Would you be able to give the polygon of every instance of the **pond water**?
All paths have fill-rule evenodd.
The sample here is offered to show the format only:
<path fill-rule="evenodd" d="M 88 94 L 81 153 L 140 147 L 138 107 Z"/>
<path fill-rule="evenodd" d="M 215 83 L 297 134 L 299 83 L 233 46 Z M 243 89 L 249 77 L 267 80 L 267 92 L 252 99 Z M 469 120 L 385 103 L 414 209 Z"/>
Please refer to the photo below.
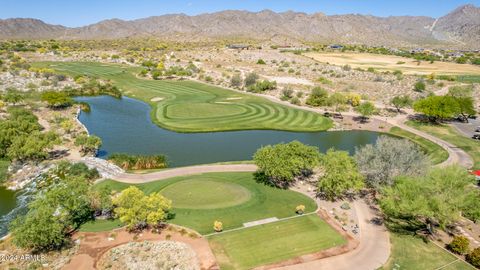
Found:
<path fill-rule="evenodd" d="M 16 202 L 16 195 L 14 191 L 9 190 L 2 186 L 0 186 L 0 216 L 3 216 L 7 214 L 14 208 L 15 208 Z"/>
<path fill-rule="evenodd" d="M 87 102 L 92 110 L 88 113 L 82 112 L 78 119 L 86 126 L 90 133 L 98 136 L 102 139 L 103 144 L 99 152 L 99 157 L 106 158 L 113 153 L 148 154 L 163 154 L 167 156 L 171 167 L 229 161 L 250 160 L 255 151 L 261 146 L 297 140 L 310 145 L 317 146 L 322 152 L 332 147 L 353 153 L 355 147 L 374 142 L 380 134 L 368 131 L 299 132 L 293 132 L 266 130 L 259 130 L 203 133 L 178 133 L 164 129 L 154 124 L 150 118 L 150 109 L 149 105 L 138 100 L 125 97 L 121 99 L 105 96 L 99 97 L 80 97 L 75 100 Z M 20 213 L 26 211 L 26 205 L 31 198 L 34 187 L 15 193 L 0 186 L 0 238 L 7 233 L 7 226 L 10 220 Z"/>
<path fill-rule="evenodd" d="M 31 196 L 33 189 L 29 184 L 27 187 L 20 191 L 16 192 L 9 190 L 2 186 L 0 186 L 0 238 L 7 234 L 8 230 L 8 226 L 9 222 L 13 219 L 19 214 L 26 212 L 26 206 L 31 199 Z"/>
<path fill-rule="evenodd" d="M 309 145 L 317 146 L 322 152 L 332 147 L 342 150 L 346 150 L 352 153 L 356 147 L 374 142 L 380 134 L 368 131 L 299 132 L 293 132 L 266 130 L 235 131 L 206 133 L 178 133 L 161 128 L 152 122 L 150 118 L 150 108 L 148 104 L 135 99 L 125 97 L 118 99 L 106 96 L 98 97 L 80 97 L 75 100 L 86 102 L 90 105 L 91 109 L 89 113 L 82 112 L 79 118 L 82 123 L 86 126 L 90 133 L 98 136 L 102 139 L 103 144 L 99 152 L 99 157 L 106 158 L 113 153 L 150 154 L 163 154 L 167 156 L 170 166 L 173 167 L 229 161 L 250 160 L 254 152 L 261 146 L 297 140 Z"/>

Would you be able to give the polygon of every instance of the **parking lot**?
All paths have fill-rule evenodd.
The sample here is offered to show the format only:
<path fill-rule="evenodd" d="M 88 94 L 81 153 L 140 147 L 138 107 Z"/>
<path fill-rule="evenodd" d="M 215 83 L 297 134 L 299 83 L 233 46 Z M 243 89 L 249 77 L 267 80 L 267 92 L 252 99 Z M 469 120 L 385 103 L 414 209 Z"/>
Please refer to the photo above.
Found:
<path fill-rule="evenodd" d="M 469 119 L 469 121 L 468 123 L 464 123 L 456 121 L 452 122 L 452 125 L 458 129 L 462 134 L 470 138 L 475 134 L 480 134 L 474 131 L 480 126 L 480 119 L 476 118 L 478 119 Z"/>

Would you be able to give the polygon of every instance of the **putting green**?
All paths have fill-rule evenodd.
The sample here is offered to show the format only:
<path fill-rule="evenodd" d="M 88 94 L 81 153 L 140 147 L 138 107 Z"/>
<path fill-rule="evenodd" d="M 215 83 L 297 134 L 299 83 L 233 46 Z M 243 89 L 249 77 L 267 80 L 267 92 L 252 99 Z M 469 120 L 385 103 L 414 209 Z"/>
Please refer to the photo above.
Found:
<path fill-rule="evenodd" d="M 184 119 L 215 118 L 220 118 L 233 115 L 242 114 L 247 110 L 240 105 L 222 105 L 218 104 L 198 103 L 179 103 L 165 106 L 166 110 L 165 116 L 172 119 Z"/>
<path fill-rule="evenodd" d="M 176 208 L 205 209 L 226 208 L 244 203 L 251 198 L 251 193 L 245 188 L 237 184 L 225 182 L 212 181 L 207 178 L 197 178 L 197 179 L 178 182 L 168 186 L 161 191 L 161 194 L 170 199 L 171 199 Z"/>
<path fill-rule="evenodd" d="M 125 94 L 144 101 L 152 106 L 151 116 L 153 121 L 160 126 L 178 132 L 203 132 L 257 129 L 266 129 L 296 131 L 320 131 L 329 129 L 332 125 L 332 121 L 317 113 L 278 104 L 261 97 L 239 93 L 234 91 L 193 81 L 183 80 L 176 81 L 168 80 L 157 80 L 141 79 L 136 76 L 140 69 L 128 66 L 81 62 L 42 62 L 32 64 L 38 67 L 48 67 L 60 72 L 70 75 L 87 75 L 109 80 L 115 84 Z"/>
<path fill-rule="evenodd" d="M 135 185 L 146 193 L 159 192 L 168 198 L 173 200 L 173 211 L 175 217 L 168 222 L 194 229 L 202 234 L 209 234 L 214 232 L 212 227 L 215 220 L 222 221 L 224 230 L 235 229 L 243 226 L 243 223 L 274 217 L 279 219 L 288 217 L 296 216 L 295 210 L 298 205 L 306 205 L 306 212 L 312 212 L 316 210 L 317 206 L 314 200 L 300 193 L 290 190 L 281 189 L 258 183 L 251 172 L 230 172 L 226 173 L 210 173 L 178 177 L 142 184 Z M 112 190 L 120 191 L 132 185 L 108 180 L 96 184 L 96 188 L 107 186 Z M 90 223 L 86 230 L 99 230 L 107 228 L 107 224 L 99 224 L 98 227 Z M 112 222 L 112 228 L 116 228 L 118 223 Z"/>

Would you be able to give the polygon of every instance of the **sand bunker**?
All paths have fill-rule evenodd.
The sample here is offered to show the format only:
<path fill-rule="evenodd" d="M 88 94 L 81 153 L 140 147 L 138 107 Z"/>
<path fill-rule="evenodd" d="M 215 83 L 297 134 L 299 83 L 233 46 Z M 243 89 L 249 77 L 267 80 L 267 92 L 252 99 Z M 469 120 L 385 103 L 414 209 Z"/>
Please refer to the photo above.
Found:
<path fill-rule="evenodd" d="M 158 102 L 163 100 L 165 98 L 159 97 L 155 97 L 150 100 L 153 102 Z"/>

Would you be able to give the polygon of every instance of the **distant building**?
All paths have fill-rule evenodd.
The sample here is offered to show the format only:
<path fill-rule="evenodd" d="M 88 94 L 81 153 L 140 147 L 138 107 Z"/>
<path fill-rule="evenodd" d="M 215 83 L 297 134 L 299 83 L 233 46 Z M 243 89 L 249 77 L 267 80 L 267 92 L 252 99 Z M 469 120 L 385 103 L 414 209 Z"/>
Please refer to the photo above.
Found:
<path fill-rule="evenodd" d="M 412 54 L 418 53 L 422 53 L 426 50 L 423 48 L 417 48 L 410 50 L 411 55 Z"/>
<path fill-rule="evenodd" d="M 457 52 L 452 52 L 447 55 L 454 58 L 456 58 L 463 57 L 464 55 L 463 53 Z"/>
<path fill-rule="evenodd" d="M 231 49 L 244 50 L 244 49 L 249 50 L 251 47 L 251 45 L 241 44 L 229 44 L 231 45 L 227 45 L 227 48 Z"/>
<path fill-rule="evenodd" d="M 344 46 L 337 44 L 332 44 L 327 47 L 330 49 L 343 49 L 344 47 Z"/>

